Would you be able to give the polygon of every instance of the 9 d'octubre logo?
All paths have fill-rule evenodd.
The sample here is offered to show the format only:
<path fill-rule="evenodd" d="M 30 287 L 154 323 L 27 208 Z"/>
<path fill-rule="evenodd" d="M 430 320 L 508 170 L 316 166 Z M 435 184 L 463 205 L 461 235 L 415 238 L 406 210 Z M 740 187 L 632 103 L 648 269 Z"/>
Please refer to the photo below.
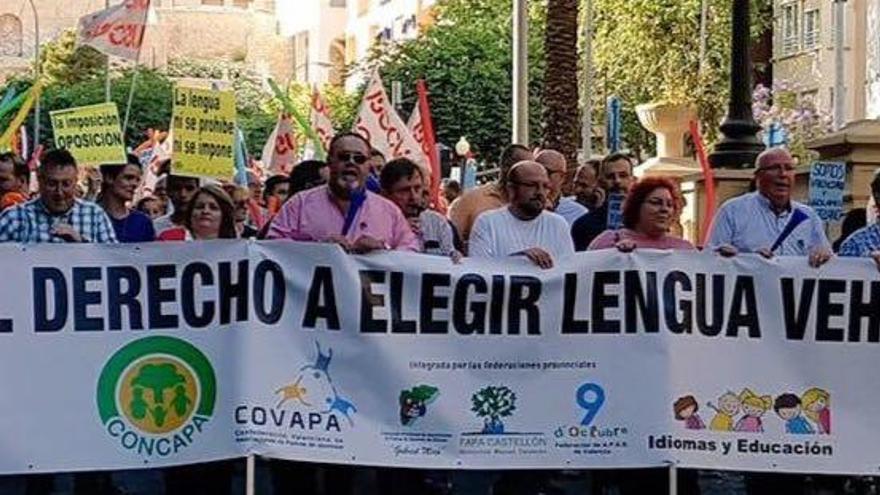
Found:
<path fill-rule="evenodd" d="M 166 457 L 174 454 L 194 443 L 213 413 L 216 397 L 216 380 L 213 368 L 204 354 L 190 343 L 179 339 L 165 336 L 154 336 L 132 342 L 119 349 L 104 366 L 98 382 L 97 395 L 98 413 L 107 433 L 124 448 L 139 455 Z"/>

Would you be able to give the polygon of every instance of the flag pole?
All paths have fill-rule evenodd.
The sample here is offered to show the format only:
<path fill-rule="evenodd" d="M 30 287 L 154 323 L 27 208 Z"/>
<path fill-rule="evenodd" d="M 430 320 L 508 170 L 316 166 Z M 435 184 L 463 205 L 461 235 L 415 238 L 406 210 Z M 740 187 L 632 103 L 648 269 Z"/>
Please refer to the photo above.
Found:
<path fill-rule="evenodd" d="M 135 89 L 140 70 L 140 61 L 143 45 L 143 41 L 149 16 L 149 10 L 151 6 L 151 2 L 148 0 L 145 10 L 145 16 L 143 26 L 141 30 L 138 42 L 138 48 L 135 63 L 135 68 L 133 73 L 126 106 L 124 121 L 122 129 L 123 140 L 127 131 L 132 103 Z"/>

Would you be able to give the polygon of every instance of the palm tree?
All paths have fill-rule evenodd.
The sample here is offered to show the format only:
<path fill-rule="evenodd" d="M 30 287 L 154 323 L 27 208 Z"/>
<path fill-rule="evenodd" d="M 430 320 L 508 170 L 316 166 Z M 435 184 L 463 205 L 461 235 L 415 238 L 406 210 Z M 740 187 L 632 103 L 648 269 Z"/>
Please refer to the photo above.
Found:
<path fill-rule="evenodd" d="M 578 56 L 577 52 L 579 0 L 548 0 L 544 49 L 546 63 L 542 103 L 543 147 L 554 149 L 564 154 L 571 163 L 575 163 L 579 141 L 578 92 Z"/>

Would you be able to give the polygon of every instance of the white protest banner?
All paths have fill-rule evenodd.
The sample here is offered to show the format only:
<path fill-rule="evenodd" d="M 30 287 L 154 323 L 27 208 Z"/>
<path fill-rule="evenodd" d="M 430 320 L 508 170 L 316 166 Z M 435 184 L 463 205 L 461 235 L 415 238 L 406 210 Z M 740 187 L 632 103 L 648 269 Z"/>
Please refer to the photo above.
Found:
<path fill-rule="evenodd" d="M 0 287 L 0 378 L 6 400 L 0 402 L 0 474 L 153 467 L 252 455 L 313 462 L 451 469 L 561 469 L 666 466 L 784 472 L 871 474 L 876 471 L 880 441 L 874 413 L 880 401 L 869 382 L 880 370 L 877 353 L 880 342 L 880 275 L 870 260 L 835 259 L 817 272 L 801 258 L 741 256 L 731 262 L 710 253 L 640 251 L 629 255 L 612 250 L 582 253 L 543 272 L 522 259 L 453 263 L 445 258 L 400 252 L 353 257 L 332 246 L 289 242 L 202 242 L 197 249 L 179 249 L 158 244 L 130 246 L 31 245 L 24 263 L 18 246 L 0 245 L 0 266 L 8 283 Z"/>
<path fill-rule="evenodd" d="M 360 108 L 357 120 L 353 130 L 366 138 L 374 148 L 381 152 L 387 160 L 404 157 L 408 158 L 420 166 L 430 176 L 430 170 L 427 159 L 421 148 L 391 104 L 378 73 L 374 73 L 365 93 Z"/>
<path fill-rule="evenodd" d="M 150 5 L 150 0 L 126 0 L 121 3 L 80 18 L 77 33 L 77 44 L 90 46 L 105 54 L 136 61 L 142 42 Z"/>
<path fill-rule="evenodd" d="M 311 125 L 319 140 L 323 147 L 325 152 L 328 150 L 330 142 L 335 135 L 332 119 L 329 112 L 329 108 L 317 88 L 315 88 L 311 102 L 311 113 L 310 117 Z"/>
<path fill-rule="evenodd" d="M 261 158 L 264 167 L 272 174 L 281 174 L 288 175 L 292 169 L 295 162 L 297 146 L 291 123 L 291 119 L 289 115 L 281 114 L 273 131 L 268 138 L 263 148 Z"/>
<path fill-rule="evenodd" d="M 823 222 L 837 222 L 843 214 L 843 198 L 846 181 L 846 164 L 842 162 L 816 162 L 812 164 L 809 185 L 809 203 Z"/>

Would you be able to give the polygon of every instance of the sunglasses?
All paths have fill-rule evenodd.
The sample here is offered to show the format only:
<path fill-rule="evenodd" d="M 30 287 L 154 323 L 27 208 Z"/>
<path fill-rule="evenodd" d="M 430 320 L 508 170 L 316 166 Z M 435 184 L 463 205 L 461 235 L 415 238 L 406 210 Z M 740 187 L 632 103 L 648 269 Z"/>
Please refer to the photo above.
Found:
<path fill-rule="evenodd" d="M 360 153 L 341 152 L 336 155 L 337 160 L 343 163 L 353 163 L 359 165 L 366 163 L 369 158 L 365 155 Z"/>

